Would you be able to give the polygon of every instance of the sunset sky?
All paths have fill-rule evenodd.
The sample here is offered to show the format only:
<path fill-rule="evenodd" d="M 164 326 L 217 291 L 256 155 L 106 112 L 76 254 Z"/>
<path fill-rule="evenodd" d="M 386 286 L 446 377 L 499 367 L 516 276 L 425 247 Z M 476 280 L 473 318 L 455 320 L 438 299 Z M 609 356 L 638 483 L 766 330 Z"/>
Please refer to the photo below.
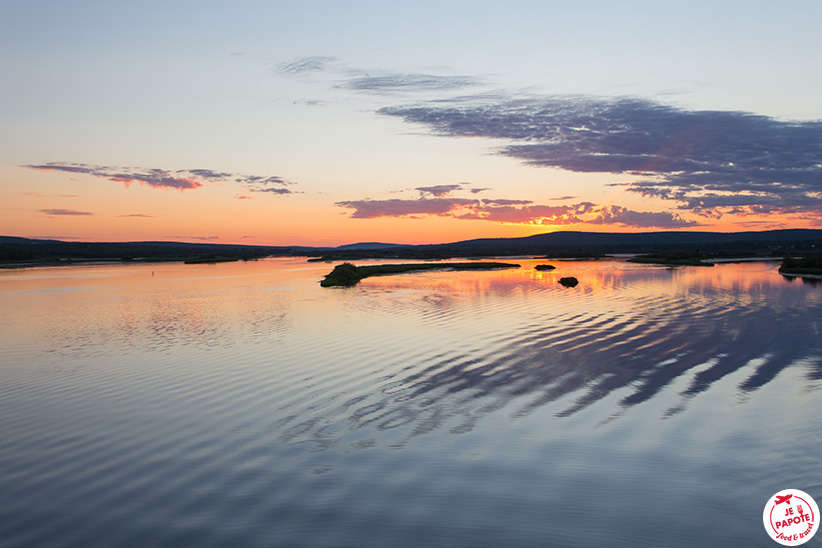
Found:
<path fill-rule="evenodd" d="M 357 242 L 438 243 L 481 237 L 514 237 L 559 230 L 609 231 L 696 230 L 732 231 L 822 227 L 822 32 L 822 3 L 815 1 L 563 2 L 541 1 L 390 2 L 168 1 L 0 1 L 0 235 L 98 241 L 164 240 L 283 245 L 334 245 Z"/>

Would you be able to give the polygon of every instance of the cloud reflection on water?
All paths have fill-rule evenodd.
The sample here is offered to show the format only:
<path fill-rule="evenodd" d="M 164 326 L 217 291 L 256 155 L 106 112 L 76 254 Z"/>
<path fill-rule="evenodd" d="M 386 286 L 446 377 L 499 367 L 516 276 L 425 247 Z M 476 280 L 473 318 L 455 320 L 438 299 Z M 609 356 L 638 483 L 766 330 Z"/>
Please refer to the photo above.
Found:
<path fill-rule="evenodd" d="M 446 425 L 455 433 L 469 431 L 483 416 L 505 409 L 508 415 L 523 416 L 549 405 L 558 405 L 555 416 L 566 418 L 608 398 L 614 398 L 613 416 L 657 397 L 671 398 L 666 416 L 684 411 L 690 399 L 710 390 L 717 382 L 740 371 L 745 378 L 737 387 L 739 395 L 755 392 L 791 366 L 804 366 L 809 379 L 822 379 L 822 323 L 809 313 L 820 305 L 817 288 L 787 283 L 767 265 L 727 265 L 706 269 L 637 268 L 623 263 L 624 270 L 607 263 L 572 263 L 548 273 L 530 272 L 530 262 L 522 271 L 482 277 L 435 275 L 369 279 L 358 298 L 363 306 L 388 306 L 388 301 L 405 309 L 402 322 L 406 329 L 418 322 L 444 325 L 451 321 L 471 324 L 454 330 L 452 341 L 461 347 L 432 349 L 424 364 L 415 364 L 390 375 L 377 399 L 351 400 L 332 414 L 346 417 L 351 431 L 372 426 L 382 429 L 414 424 L 410 437 Z M 555 282 L 572 269 L 581 281 L 578 289 L 564 289 Z M 414 297 L 395 303 L 390 296 L 409 291 L 420 292 Z M 684 381 L 686 388 L 673 394 L 665 390 Z"/>

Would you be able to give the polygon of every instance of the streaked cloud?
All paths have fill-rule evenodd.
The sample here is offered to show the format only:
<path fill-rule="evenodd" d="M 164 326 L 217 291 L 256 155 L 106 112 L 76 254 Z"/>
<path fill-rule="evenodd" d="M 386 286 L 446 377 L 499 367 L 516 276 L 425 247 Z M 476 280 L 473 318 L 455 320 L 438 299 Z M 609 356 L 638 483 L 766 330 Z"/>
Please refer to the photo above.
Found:
<path fill-rule="evenodd" d="M 450 184 L 446 185 L 438 185 L 423 187 L 417 187 L 414 189 L 420 192 L 421 196 L 425 196 L 426 194 L 430 194 L 437 197 L 443 197 L 461 188 L 462 184 Z"/>
<path fill-rule="evenodd" d="M 627 227 L 642 228 L 678 228 L 697 225 L 692 221 L 686 221 L 682 219 L 677 215 L 670 212 L 641 212 L 629 210 L 620 206 L 611 206 L 597 210 L 597 215 L 595 219 L 588 221 L 590 224 L 611 225 L 619 225 Z"/>
<path fill-rule="evenodd" d="M 157 216 L 138 213 L 134 213 L 136 214 L 127 214 L 115 216 L 118 218 L 154 218 Z"/>
<path fill-rule="evenodd" d="M 416 73 L 394 73 L 381 75 L 369 75 L 353 77 L 338 86 L 360 92 L 375 93 L 390 93 L 414 91 L 445 91 L 481 85 L 482 81 L 478 78 L 465 76 L 445 76 Z"/>
<path fill-rule="evenodd" d="M 179 240 L 190 240 L 211 241 L 215 241 L 220 239 L 221 236 L 213 235 L 211 236 L 171 236 L 172 239 Z"/>
<path fill-rule="evenodd" d="M 416 199 L 360 200 L 336 202 L 338 206 L 353 210 L 351 218 L 366 219 L 385 217 L 409 217 L 432 216 L 448 217 L 464 220 L 480 220 L 501 223 L 541 225 L 573 225 L 577 224 L 608 225 L 632 228 L 679 228 L 697 226 L 696 222 L 683 219 L 679 215 L 667 212 L 645 212 L 633 211 L 620 206 L 601 206 L 588 202 L 582 202 L 570 205 L 551 205 L 535 204 L 529 200 L 495 199 L 480 200 L 449 197 L 422 198 Z"/>
<path fill-rule="evenodd" d="M 273 188 L 269 185 L 278 185 L 282 187 L 295 184 L 279 176 L 262 176 L 231 173 L 199 168 L 173 171 L 156 168 L 141 168 L 101 166 L 78 163 L 49 162 L 44 164 L 23 166 L 31 169 L 89 175 L 111 181 L 124 183 L 127 188 L 134 182 L 156 188 L 176 189 L 181 191 L 199 188 L 208 183 L 239 184 L 253 192 L 270 192 L 278 194 L 291 194 L 290 190 L 283 188 Z"/>
<path fill-rule="evenodd" d="M 582 96 L 548 96 L 521 100 L 461 99 L 379 109 L 379 113 L 426 127 L 434 135 L 453 137 L 480 137 L 504 141 L 499 153 L 538 167 L 553 167 L 575 172 L 622 173 L 631 176 L 626 191 L 674 202 L 677 209 L 705 216 L 720 216 L 727 213 L 738 214 L 819 212 L 822 208 L 822 121 L 785 121 L 744 112 L 726 111 L 692 111 L 638 98 L 601 98 Z"/>
<path fill-rule="evenodd" d="M 37 192 L 24 192 L 23 195 L 32 197 L 41 198 L 80 198 L 83 196 L 71 194 L 45 194 Z"/>
<path fill-rule="evenodd" d="M 478 87 L 486 84 L 482 78 L 475 76 L 447 74 L 435 74 L 419 72 L 405 72 L 376 68 L 347 67 L 340 59 L 330 56 L 309 56 L 286 62 L 277 63 L 273 65 L 274 74 L 285 77 L 306 78 L 315 75 L 322 75 L 333 88 L 353 91 L 359 93 L 385 95 L 425 92 L 439 93 Z"/>
<path fill-rule="evenodd" d="M 286 188 L 258 188 L 254 189 L 249 189 L 253 192 L 269 193 L 281 195 L 292 194 L 292 191 Z"/>
<path fill-rule="evenodd" d="M 54 208 L 56 209 L 40 209 L 39 212 L 49 216 L 89 216 L 94 215 L 94 213 L 69 209 Z"/>
<path fill-rule="evenodd" d="M 120 168 L 104 166 L 98 166 L 83 164 L 53 162 L 39 165 L 30 165 L 24 166 L 32 169 L 73 173 L 78 174 L 84 174 L 106 179 L 110 181 L 123 183 L 128 187 L 135 182 L 157 188 L 169 188 L 181 190 L 194 189 L 204 185 L 194 178 L 175 175 L 168 171 L 160 169 Z"/>
<path fill-rule="evenodd" d="M 336 205 L 354 210 L 351 217 L 361 219 L 383 217 L 401 217 L 419 215 L 453 216 L 451 212 L 460 207 L 476 204 L 475 200 L 452 198 L 429 198 L 416 200 L 404 199 L 372 200 L 357 200 L 337 202 Z"/>
<path fill-rule="evenodd" d="M 330 56 L 308 56 L 288 62 L 278 63 L 273 66 L 274 71 L 283 75 L 296 76 L 317 72 L 322 72 L 328 70 L 332 64 L 336 62 L 337 58 Z"/>

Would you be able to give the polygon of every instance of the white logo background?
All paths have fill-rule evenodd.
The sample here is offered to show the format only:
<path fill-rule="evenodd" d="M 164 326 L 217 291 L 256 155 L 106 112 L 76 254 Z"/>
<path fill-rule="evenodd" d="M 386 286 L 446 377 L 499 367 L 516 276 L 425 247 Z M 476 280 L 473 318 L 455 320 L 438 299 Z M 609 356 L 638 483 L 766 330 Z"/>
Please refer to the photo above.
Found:
<path fill-rule="evenodd" d="M 786 546 L 797 546 L 803 544 L 812 538 L 819 526 L 819 509 L 813 498 L 805 492 L 795 489 L 785 489 L 772 496 L 766 504 L 763 513 L 763 524 L 770 537 L 777 542 Z"/>

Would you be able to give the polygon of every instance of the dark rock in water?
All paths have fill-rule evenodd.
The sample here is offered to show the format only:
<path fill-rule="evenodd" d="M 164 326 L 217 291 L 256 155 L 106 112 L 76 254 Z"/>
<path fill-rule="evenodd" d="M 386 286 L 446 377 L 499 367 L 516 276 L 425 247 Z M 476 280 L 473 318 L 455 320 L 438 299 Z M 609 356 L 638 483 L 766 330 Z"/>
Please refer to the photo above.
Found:
<path fill-rule="evenodd" d="M 559 283 L 564 286 L 567 287 L 573 287 L 577 285 L 578 285 L 578 280 L 574 277 L 562 277 L 564 278 L 560 278 Z"/>
<path fill-rule="evenodd" d="M 539 271 L 543 271 L 554 270 L 556 267 L 552 265 L 546 264 L 540 264 L 535 266 L 535 269 Z"/>

